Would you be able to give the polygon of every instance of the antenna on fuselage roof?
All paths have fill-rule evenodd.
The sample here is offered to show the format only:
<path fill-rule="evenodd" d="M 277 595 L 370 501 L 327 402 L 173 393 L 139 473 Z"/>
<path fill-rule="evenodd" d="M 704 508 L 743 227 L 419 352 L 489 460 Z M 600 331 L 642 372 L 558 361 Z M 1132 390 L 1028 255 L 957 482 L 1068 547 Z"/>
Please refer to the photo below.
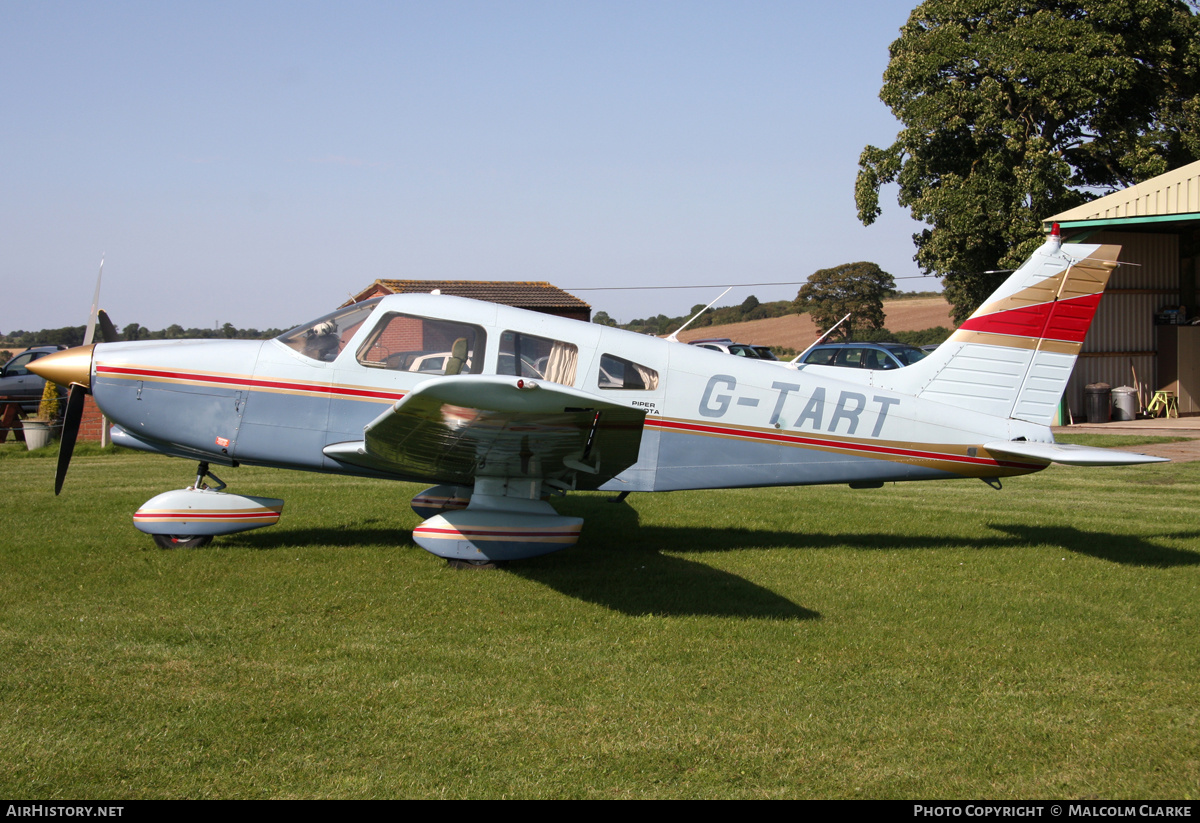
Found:
<path fill-rule="evenodd" d="M 797 355 L 793 360 L 789 361 L 789 365 L 795 365 L 806 354 L 812 349 L 819 344 L 840 325 L 852 315 L 848 312 L 844 317 L 835 324 L 804 350 Z"/>
<path fill-rule="evenodd" d="M 716 298 L 694 315 L 678 329 L 666 338 L 669 341 L 679 342 L 677 335 L 681 332 L 704 312 L 710 308 L 734 287 L 730 286 Z"/>

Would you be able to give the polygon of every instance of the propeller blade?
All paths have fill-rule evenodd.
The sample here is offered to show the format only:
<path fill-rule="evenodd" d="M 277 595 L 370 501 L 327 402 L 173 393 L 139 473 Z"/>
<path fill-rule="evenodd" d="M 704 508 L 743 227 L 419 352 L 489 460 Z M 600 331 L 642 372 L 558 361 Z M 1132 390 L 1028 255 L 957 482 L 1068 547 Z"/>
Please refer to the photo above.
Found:
<path fill-rule="evenodd" d="M 55 492 L 56 496 L 60 493 L 73 452 L 81 422 L 85 398 L 87 393 L 86 387 L 73 382 L 70 386 L 64 419 L 55 479 Z"/>
<path fill-rule="evenodd" d="M 100 327 L 102 340 L 106 343 L 116 342 L 120 339 L 116 328 L 104 310 L 99 310 L 98 315 L 98 319 Z"/>
<path fill-rule="evenodd" d="M 98 307 L 104 260 L 103 253 L 94 294 L 88 323 L 85 330 L 83 345 L 89 345 L 93 343 L 98 314 Z"/>

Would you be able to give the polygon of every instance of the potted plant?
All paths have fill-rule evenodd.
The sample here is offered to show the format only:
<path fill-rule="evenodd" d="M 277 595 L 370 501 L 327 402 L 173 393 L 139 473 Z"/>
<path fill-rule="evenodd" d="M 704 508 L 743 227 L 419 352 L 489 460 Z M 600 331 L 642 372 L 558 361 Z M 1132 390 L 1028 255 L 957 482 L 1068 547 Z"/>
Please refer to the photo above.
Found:
<path fill-rule="evenodd" d="M 37 415 L 22 422 L 27 450 L 33 450 L 47 446 L 51 438 L 53 427 L 57 422 L 60 411 L 60 404 L 57 385 L 46 379 Z"/>

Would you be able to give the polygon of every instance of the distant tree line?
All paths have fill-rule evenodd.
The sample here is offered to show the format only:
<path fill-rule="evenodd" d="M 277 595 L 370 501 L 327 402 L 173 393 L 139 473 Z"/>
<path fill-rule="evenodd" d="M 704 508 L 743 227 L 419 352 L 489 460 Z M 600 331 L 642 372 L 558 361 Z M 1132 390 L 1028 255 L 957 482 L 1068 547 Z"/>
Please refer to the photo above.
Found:
<path fill-rule="evenodd" d="M 850 318 L 836 329 L 831 339 L 853 339 L 865 341 L 895 340 L 899 342 L 914 342 L 900 337 L 915 333 L 891 333 L 884 327 L 883 300 L 943 296 L 938 292 L 902 293 L 896 290 L 893 277 L 874 263 L 859 262 L 845 264 L 813 273 L 794 299 L 762 303 L 752 294 L 740 304 L 710 309 L 699 316 L 688 326 L 689 330 L 803 313 L 809 313 L 819 329 L 829 328 L 849 312 Z M 663 336 L 678 330 L 691 318 L 704 309 L 705 304 L 695 304 L 686 316 L 670 317 L 662 314 L 621 324 L 601 310 L 594 315 L 593 322 L 645 334 Z M 935 339 L 922 339 L 914 345 L 941 342 L 952 331 L 940 327 L 919 333 Z"/>
<path fill-rule="evenodd" d="M 752 294 L 738 305 L 710 309 L 694 321 L 688 328 L 693 329 L 789 315 L 797 312 L 792 301 L 778 301 L 762 303 Z M 645 334 L 666 335 L 675 331 L 704 308 L 706 304 L 702 303 L 693 306 L 686 316 L 668 317 L 663 314 L 643 319 L 637 319 L 621 325 L 604 311 L 596 312 L 592 322 Z"/>
<path fill-rule="evenodd" d="M 120 335 L 122 340 L 210 339 L 268 339 L 283 333 L 282 329 L 240 329 L 227 322 L 220 328 L 184 328 L 177 324 L 156 331 L 145 328 L 136 323 L 130 323 L 123 328 Z M 18 350 L 35 346 L 54 345 L 79 346 L 84 342 L 85 325 L 35 331 L 17 330 L 0 336 L 0 348 L 14 349 Z"/>

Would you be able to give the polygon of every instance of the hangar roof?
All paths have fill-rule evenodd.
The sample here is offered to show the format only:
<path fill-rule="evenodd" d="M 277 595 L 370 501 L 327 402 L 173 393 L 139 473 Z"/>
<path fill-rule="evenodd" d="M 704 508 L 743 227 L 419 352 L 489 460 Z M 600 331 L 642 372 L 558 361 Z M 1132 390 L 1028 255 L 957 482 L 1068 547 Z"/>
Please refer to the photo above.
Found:
<path fill-rule="evenodd" d="M 1046 225 L 1056 221 L 1064 227 L 1115 225 L 1127 226 L 1143 223 L 1183 222 L 1200 221 L 1200 160 L 1172 171 L 1045 219 Z"/>

